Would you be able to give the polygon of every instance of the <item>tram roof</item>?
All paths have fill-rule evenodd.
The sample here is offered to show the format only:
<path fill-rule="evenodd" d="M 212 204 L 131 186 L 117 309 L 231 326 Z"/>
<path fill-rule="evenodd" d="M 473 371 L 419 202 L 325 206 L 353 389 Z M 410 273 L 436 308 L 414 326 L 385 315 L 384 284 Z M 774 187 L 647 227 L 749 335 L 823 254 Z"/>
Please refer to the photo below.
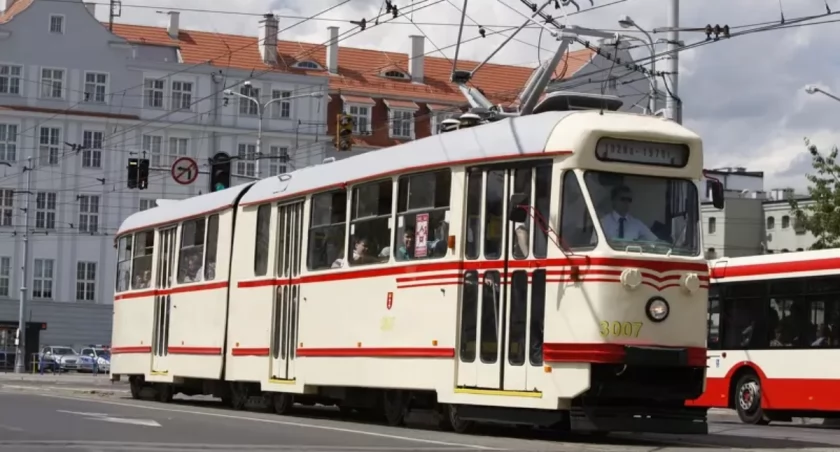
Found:
<path fill-rule="evenodd" d="M 240 200 L 243 205 L 256 204 L 284 198 L 292 198 L 313 192 L 403 172 L 421 171 L 425 169 L 442 168 L 467 163 L 486 161 L 519 155 L 536 157 L 541 153 L 561 150 L 546 149 L 546 145 L 558 122 L 570 115 L 584 112 L 548 112 L 520 117 L 510 118 L 478 126 L 440 134 L 379 150 L 366 153 L 329 163 L 303 168 L 284 176 L 284 180 L 277 176 L 259 181 Z"/>

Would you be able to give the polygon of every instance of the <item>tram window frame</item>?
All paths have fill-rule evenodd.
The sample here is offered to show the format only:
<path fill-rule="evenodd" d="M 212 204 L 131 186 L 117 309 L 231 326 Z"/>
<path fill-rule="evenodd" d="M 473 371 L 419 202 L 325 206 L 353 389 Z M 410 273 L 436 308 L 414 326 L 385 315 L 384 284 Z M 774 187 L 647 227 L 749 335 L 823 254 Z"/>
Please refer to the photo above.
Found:
<path fill-rule="evenodd" d="M 216 269 L 218 254 L 219 214 L 215 214 L 207 217 L 207 222 L 205 227 L 206 233 L 204 255 L 204 281 L 213 281 L 216 277 Z"/>
<path fill-rule="evenodd" d="M 118 238 L 117 243 L 117 266 L 115 288 L 115 292 L 119 293 L 131 290 L 133 254 L 132 250 L 134 238 L 133 234 L 128 234 Z M 121 280 L 126 284 L 121 286 Z M 127 265 L 127 269 L 122 268 Z"/>
<path fill-rule="evenodd" d="M 180 226 L 180 236 L 178 254 L 177 279 L 177 284 L 187 284 L 203 282 L 206 232 L 206 227 L 207 219 L 204 217 L 183 221 Z M 201 263 L 201 267 L 196 270 L 195 279 L 188 279 L 187 273 L 189 269 L 186 261 L 190 259 L 194 259 Z"/>
<path fill-rule="evenodd" d="M 397 226 L 394 230 L 394 242 L 391 249 L 398 252 L 391 252 L 396 262 L 404 262 L 418 260 L 432 260 L 445 258 L 448 254 L 448 239 L 451 214 L 452 179 L 452 170 L 448 169 L 430 171 L 400 176 L 397 181 L 397 201 L 395 217 Z M 421 256 L 417 256 L 417 225 L 420 215 L 426 215 L 426 252 Z M 413 232 L 414 256 L 409 256 L 407 251 L 403 252 L 404 248 L 404 237 L 409 226 Z M 412 189 L 416 185 L 420 190 Z"/>
<path fill-rule="evenodd" d="M 149 230 L 140 231 L 134 234 L 134 242 L 132 248 L 132 262 L 131 285 L 131 290 L 138 290 L 150 288 L 152 284 L 152 274 L 154 251 L 157 231 L 154 229 L 147 229 Z M 138 261 L 148 262 L 147 269 L 140 270 L 148 273 L 148 279 L 144 279 L 143 284 L 136 284 L 137 278 L 141 276 L 138 272 L 138 267 L 146 267 L 144 266 L 138 266 Z M 142 243 L 144 246 L 137 246 Z M 142 250 L 143 254 L 138 254 Z M 141 240 L 145 240 L 144 244 Z"/>
<path fill-rule="evenodd" d="M 347 191 L 342 189 L 314 194 L 309 197 L 309 227 L 307 233 L 307 270 L 312 271 L 333 269 L 342 267 L 346 248 L 347 198 Z M 313 263 L 315 253 L 324 253 L 326 258 L 323 265 Z M 335 252 L 335 258 L 330 257 L 330 245 Z M 317 237 L 317 233 L 323 233 L 323 237 Z M 341 243 L 334 243 L 338 239 Z"/>
<path fill-rule="evenodd" d="M 351 200 L 349 238 L 345 252 L 344 264 L 352 267 L 388 263 L 393 246 L 392 242 L 393 216 L 394 178 L 387 178 L 355 185 L 352 189 Z M 349 257 L 354 255 L 356 245 L 366 241 L 367 253 L 356 262 Z"/>
<path fill-rule="evenodd" d="M 466 260 L 477 260 L 481 254 L 482 234 L 482 228 L 481 215 L 483 196 L 483 171 L 479 168 L 471 168 L 467 170 L 465 188 L 466 186 L 466 219 L 464 228 L 465 240 L 465 248 L 464 252 Z"/>
<path fill-rule="evenodd" d="M 267 276 L 269 263 L 270 228 L 272 213 L 272 206 L 269 202 L 259 206 L 256 214 L 254 260 L 254 277 Z"/>
<path fill-rule="evenodd" d="M 583 187 L 575 170 L 567 170 L 561 176 L 560 219 L 559 236 L 565 246 L 574 251 L 588 251 L 593 250 L 599 245 L 599 239 L 589 205 L 585 200 Z M 567 230 L 570 225 L 567 221 L 570 210 L 569 205 L 583 208 L 584 217 L 583 228 L 574 223 L 575 230 Z M 584 242 L 589 230 L 588 244 Z M 576 188 L 577 193 L 573 193 Z"/>

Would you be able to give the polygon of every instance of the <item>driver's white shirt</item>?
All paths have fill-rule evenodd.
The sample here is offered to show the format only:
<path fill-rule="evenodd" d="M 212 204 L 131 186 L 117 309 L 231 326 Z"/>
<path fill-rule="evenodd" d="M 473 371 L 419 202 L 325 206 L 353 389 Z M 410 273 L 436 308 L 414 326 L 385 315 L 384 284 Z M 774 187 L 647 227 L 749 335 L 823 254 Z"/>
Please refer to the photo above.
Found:
<path fill-rule="evenodd" d="M 624 225 L 624 235 L 623 239 L 628 240 L 636 240 L 641 239 L 654 241 L 659 240 L 649 229 L 644 223 L 629 214 L 624 216 L 625 220 Z M 620 224 L 619 219 L 623 217 L 613 210 L 612 212 L 601 218 L 601 225 L 608 240 L 617 239 L 619 235 L 619 228 Z"/>

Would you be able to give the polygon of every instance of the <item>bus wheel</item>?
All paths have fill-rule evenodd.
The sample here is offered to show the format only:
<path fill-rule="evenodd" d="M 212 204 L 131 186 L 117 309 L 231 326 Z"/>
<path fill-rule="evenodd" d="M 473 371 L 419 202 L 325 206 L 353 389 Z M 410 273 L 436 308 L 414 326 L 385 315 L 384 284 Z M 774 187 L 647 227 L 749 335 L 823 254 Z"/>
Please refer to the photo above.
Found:
<path fill-rule="evenodd" d="M 409 403 L 408 405 L 409 393 L 401 390 L 384 390 L 382 397 L 382 411 L 387 425 L 392 426 L 403 426 L 408 411 Z"/>
<path fill-rule="evenodd" d="M 474 421 L 463 420 L 458 412 L 458 408 L 457 405 L 447 404 L 442 406 L 440 423 L 440 427 L 445 430 L 452 431 L 463 434 L 468 433 L 474 428 Z"/>
<path fill-rule="evenodd" d="M 754 373 L 747 373 L 740 378 L 735 388 L 735 404 L 738 415 L 743 423 L 758 425 L 765 425 L 769 424 L 769 420 L 765 415 L 761 407 L 761 387 L 760 380 Z"/>
<path fill-rule="evenodd" d="M 282 393 L 273 393 L 272 402 L 273 408 L 276 414 L 283 415 L 288 413 L 291 409 L 294 403 L 292 394 Z"/>

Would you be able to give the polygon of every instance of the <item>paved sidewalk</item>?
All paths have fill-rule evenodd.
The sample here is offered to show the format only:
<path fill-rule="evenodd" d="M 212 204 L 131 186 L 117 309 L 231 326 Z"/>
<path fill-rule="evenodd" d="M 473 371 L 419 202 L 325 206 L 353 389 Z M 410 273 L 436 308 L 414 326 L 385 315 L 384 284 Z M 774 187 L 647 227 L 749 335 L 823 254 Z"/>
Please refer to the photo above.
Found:
<path fill-rule="evenodd" d="M 101 373 L 97 375 L 72 373 L 58 374 L 46 373 L 42 375 L 37 373 L 18 374 L 14 373 L 0 373 L 0 382 L 30 382 L 44 384 L 48 383 L 55 384 L 75 384 L 112 386 L 120 386 L 128 384 L 124 381 L 112 383 L 108 374 Z"/>

